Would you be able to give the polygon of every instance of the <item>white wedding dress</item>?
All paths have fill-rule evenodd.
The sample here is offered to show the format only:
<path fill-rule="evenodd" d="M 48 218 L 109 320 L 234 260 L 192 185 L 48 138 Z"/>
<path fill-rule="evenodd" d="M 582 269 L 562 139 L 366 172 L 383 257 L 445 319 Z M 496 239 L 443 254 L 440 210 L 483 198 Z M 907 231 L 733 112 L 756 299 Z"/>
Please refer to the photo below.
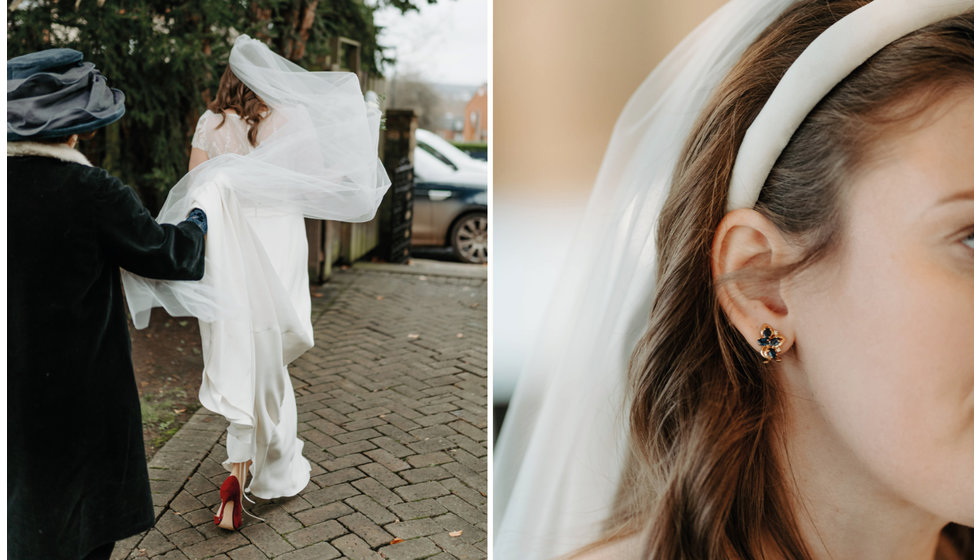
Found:
<path fill-rule="evenodd" d="M 226 115 L 223 127 L 220 116 L 207 112 L 201 117 L 192 144 L 208 153 L 209 159 L 193 169 L 172 188 L 156 220 L 167 223 L 179 223 L 194 206 L 205 210 L 208 221 L 204 276 L 200 282 L 176 282 L 147 279 L 122 271 L 127 301 L 136 328 L 146 327 L 152 307 L 164 307 L 171 316 L 194 316 L 200 320 L 204 363 L 200 399 L 203 406 L 229 420 L 226 469 L 236 462 L 253 461 L 247 492 L 264 499 L 298 494 L 309 482 L 310 464 L 302 455 L 303 443 L 297 437 L 297 414 L 295 398 L 286 366 L 314 345 L 307 268 L 308 255 L 303 217 L 354 222 L 372 219 L 390 182 L 377 156 L 380 119 L 378 106 L 364 101 L 356 75 L 338 72 L 309 72 L 271 52 L 263 43 L 243 35 L 237 39 L 228 60 L 234 74 L 271 108 L 267 117 L 258 125 L 258 147 L 248 144 L 245 125 L 237 115 Z"/>
<path fill-rule="evenodd" d="M 309 284 L 307 268 L 308 256 L 306 232 L 302 213 L 288 207 L 260 206 L 241 206 L 241 214 L 269 261 L 270 283 L 279 282 L 295 313 L 276 321 L 253 314 L 251 324 L 237 320 L 200 321 L 203 352 L 206 360 L 199 398 L 204 406 L 225 416 L 230 422 L 226 442 L 228 458 L 223 465 L 230 471 L 232 464 L 253 460 L 248 492 L 263 499 L 298 494 L 309 482 L 310 464 L 301 454 L 303 443 L 297 436 L 297 414 L 295 397 L 283 356 L 301 354 L 313 346 Z M 229 153 L 247 155 L 254 149 L 247 139 L 248 125 L 234 112 L 222 116 L 207 110 L 200 118 L 191 145 L 205 151 L 210 159 Z M 260 144 L 279 128 L 278 114 L 273 111 L 258 126 L 257 140 Z M 243 286 L 226 286 L 225 290 L 242 290 Z M 295 336 L 283 337 L 284 332 L 290 332 Z M 252 309 L 261 308 L 258 301 Z"/>

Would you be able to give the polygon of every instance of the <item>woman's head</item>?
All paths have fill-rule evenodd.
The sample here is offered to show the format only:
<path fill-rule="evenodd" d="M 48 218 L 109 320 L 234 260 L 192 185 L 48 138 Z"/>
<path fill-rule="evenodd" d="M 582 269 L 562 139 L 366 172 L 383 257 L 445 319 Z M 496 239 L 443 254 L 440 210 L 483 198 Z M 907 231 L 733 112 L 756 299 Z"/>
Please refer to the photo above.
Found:
<path fill-rule="evenodd" d="M 866 0 L 798 2 L 755 41 L 718 89 L 688 141 L 658 226 L 658 286 L 649 329 L 634 352 L 630 374 L 633 396 L 630 417 L 635 460 L 628 483 L 647 486 L 618 512 L 621 521 L 645 510 L 653 521 L 647 546 L 659 557 L 751 557 L 772 549 L 790 557 L 808 557 L 793 492 L 795 464 L 786 460 L 806 438 L 798 422 L 825 422 L 826 459 L 850 452 L 854 466 L 906 501 L 947 520 L 967 522 L 958 499 L 930 500 L 921 490 L 947 493 L 955 486 L 969 505 L 969 481 L 953 469 L 972 465 L 972 337 L 972 252 L 954 236 L 972 234 L 972 146 L 962 124 L 972 122 L 973 15 L 942 21 L 893 42 L 852 73 L 817 105 L 794 135 L 768 177 L 755 209 L 724 213 L 732 168 L 740 140 L 786 69 L 818 34 Z M 786 336 L 781 363 L 763 365 L 755 344 L 762 323 L 772 324 Z M 970 203 L 945 207 L 926 225 L 927 209 L 950 195 L 960 202 L 968 192 Z M 924 462 L 932 460 L 948 472 L 943 488 L 914 488 L 940 482 Z M 941 305 L 928 305 L 930 290 L 942 290 Z M 924 151 L 944 138 L 948 150 Z M 654 510 L 641 502 L 654 494 Z M 951 346 L 929 347 L 945 338 Z M 887 255 L 905 256 L 901 265 Z M 943 354 L 927 362 L 930 351 Z"/>
<path fill-rule="evenodd" d="M 217 93 L 214 99 L 209 103 L 207 108 L 213 112 L 222 115 L 222 121 L 219 127 L 224 124 L 224 114 L 226 110 L 231 110 L 244 119 L 249 126 L 248 139 L 253 146 L 257 146 L 257 125 L 264 117 L 264 113 L 269 109 L 258 96 L 235 76 L 229 64 L 221 76 Z"/>

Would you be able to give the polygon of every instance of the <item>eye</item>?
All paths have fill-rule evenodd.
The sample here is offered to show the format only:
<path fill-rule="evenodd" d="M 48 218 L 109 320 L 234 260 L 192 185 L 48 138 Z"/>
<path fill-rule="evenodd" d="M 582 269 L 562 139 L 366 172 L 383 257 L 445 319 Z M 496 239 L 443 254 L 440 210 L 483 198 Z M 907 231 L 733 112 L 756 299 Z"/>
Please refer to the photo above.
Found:
<path fill-rule="evenodd" d="M 972 250 L 974 249 L 974 233 L 971 231 L 967 236 L 961 239 L 961 242 Z"/>

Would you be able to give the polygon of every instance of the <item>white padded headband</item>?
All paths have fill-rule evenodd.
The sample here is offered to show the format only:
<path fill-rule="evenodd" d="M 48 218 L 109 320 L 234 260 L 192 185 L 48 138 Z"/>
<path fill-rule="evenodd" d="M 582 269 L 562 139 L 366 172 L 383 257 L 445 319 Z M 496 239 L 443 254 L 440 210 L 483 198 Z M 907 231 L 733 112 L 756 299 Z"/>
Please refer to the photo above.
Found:
<path fill-rule="evenodd" d="M 794 133 L 809 113 L 831 89 L 865 61 L 894 40 L 925 26 L 962 13 L 973 7 L 973 0 L 875 0 L 849 14 L 829 27 L 812 42 L 789 68 L 744 136 L 734 165 L 728 198 L 728 210 L 754 207 L 764 183 L 775 163 Z"/>

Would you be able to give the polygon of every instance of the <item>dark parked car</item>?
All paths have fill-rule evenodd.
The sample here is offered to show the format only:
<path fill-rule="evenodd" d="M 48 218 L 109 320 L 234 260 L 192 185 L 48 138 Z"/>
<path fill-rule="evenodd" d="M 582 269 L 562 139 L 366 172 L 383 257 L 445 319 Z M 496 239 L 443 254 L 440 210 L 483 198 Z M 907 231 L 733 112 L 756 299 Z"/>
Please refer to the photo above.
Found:
<path fill-rule="evenodd" d="M 488 259 L 487 178 L 485 163 L 482 172 L 479 165 L 462 167 L 448 158 L 438 158 L 429 151 L 435 148 L 429 145 L 415 149 L 415 170 L 414 205 L 412 229 L 412 246 L 450 246 L 459 261 L 471 263 L 486 263 Z M 450 154 L 455 160 L 460 154 Z"/>

